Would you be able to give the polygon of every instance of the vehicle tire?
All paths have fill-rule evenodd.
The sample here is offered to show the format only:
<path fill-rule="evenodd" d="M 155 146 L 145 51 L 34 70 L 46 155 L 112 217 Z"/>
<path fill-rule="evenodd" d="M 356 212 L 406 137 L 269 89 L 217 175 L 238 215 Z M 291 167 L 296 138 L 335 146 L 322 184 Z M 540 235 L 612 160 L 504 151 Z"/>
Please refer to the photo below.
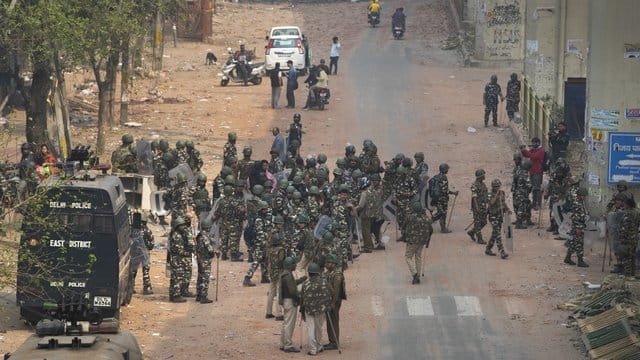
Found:
<path fill-rule="evenodd" d="M 44 318 L 44 314 L 41 313 L 33 309 L 28 308 L 20 307 L 20 316 L 24 321 L 33 326 L 35 326 L 38 322 Z"/>
<path fill-rule="evenodd" d="M 222 85 L 223 87 L 228 85 L 229 81 L 228 79 L 222 79 L 220 83 L 221 87 Z"/>
<path fill-rule="evenodd" d="M 318 104 L 318 109 L 322 111 L 323 110 L 325 109 L 325 103 L 324 101 L 320 101 Z"/>
<path fill-rule="evenodd" d="M 255 85 L 260 85 L 262 82 L 262 77 L 256 77 L 250 81 Z"/>

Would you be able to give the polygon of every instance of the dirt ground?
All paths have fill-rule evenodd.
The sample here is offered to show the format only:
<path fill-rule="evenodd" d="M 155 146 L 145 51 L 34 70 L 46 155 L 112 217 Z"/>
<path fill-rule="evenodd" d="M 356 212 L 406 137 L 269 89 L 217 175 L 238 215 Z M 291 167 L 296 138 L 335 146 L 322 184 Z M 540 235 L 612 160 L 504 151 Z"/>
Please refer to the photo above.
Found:
<path fill-rule="evenodd" d="M 270 131 L 271 126 L 286 128 L 296 110 L 270 108 L 270 90 L 267 79 L 259 86 L 220 86 L 218 74 L 224 61 L 227 46 L 236 49 L 241 40 L 260 55 L 259 61 L 263 61 L 264 37 L 272 26 L 290 24 L 299 25 L 310 40 L 315 62 L 321 58 L 328 59 L 331 37 L 340 36 L 343 48 L 341 58 L 347 58 L 366 30 L 366 3 L 301 4 L 292 8 L 285 4 L 239 4 L 222 2 L 214 21 L 214 37 L 212 43 L 179 42 L 176 48 L 167 42 L 163 72 L 152 78 L 136 80 L 131 94 L 130 121 L 142 123 L 141 128 L 115 128 L 109 134 L 107 154 L 111 153 L 124 133 L 131 133 L 137 138 L 167 138 L 172 144 L 181 139 L 193 139 L 205 162 L 204 171 L 211 181 L 220 168 L 222 148 L 229 130 L 238 132 L 238 149 L 251 144 L 255 159 L 267 158 L 272 138 Z M 241 282 L 249 264 L 221 262 L 219 276 L 219 301 L 209 305 L 169 303 L 164 265 L 165 252 L 163 248 L 152 252 L 152 283 L 156 294 L 148 296 L 135 295 L 131 304 L 121 312 L 122 327 L 135 333 L 147 359 L 210 359 L 212 354 L 221 359 L 266 359 L 292 357 L 277 351 L 281 323 L 264 319 L 264 300 L 267 287 L 243 288 Z M 478 153 L 471 153 L 449 163 L 470 175 L 478 162 L 485 162 L 487 171 L 508 180 L 511 151 L 498 151 L 503 144 L 509 144 L 502 130 L 476 136 L 466 131 L 469 126 L 479 127 L 481 120 L 456 115 L 454 110 L 479 113 L 480 105 L 481 87 L 491 73 L 460 68 L 456 56 L 438 51 L 438 41 L 447 38 L 452 32 L 445 3 L 420 5 L 420 10 L 438 13 L 439 22 L 409 24 L 408 32 L 425 35 L 423 47 L 415 49 L 415 62 L 425 66 L 422 83 L 424 94 L 439 93 L 441 101 L 426 111 L 442 118 L 449 124 L 440 132 L 453 141 L 432 144 L 427 150 L 431 169 L 446 160 L 449 154 L 467 146 L 487 147 L 496 154 L 489 162 Z M 514 334 L 529 334 L 538 343 L 568 343 L 571 331 L 562 327 L 563 312 L 555 310 L 555 305 L 580 292 L 580 282 L 587 279 L 598 283 L 599 272 L 594 268 L 579 272 L 560 265 L 562 249 L 557 241 L 551 249 L 543 249 L 535 242 L 550 239 L 544 231 L 530 230 L 518 251 L 520 260 L 510 261 L 504 273 L 524 267 L 531 269 L 520 278 L 510 280 L 504 275 L 489 283 L 489 292 L 496 297 L 520 298 L 521 315 L 509 325 Z M 369 343 L 376 334 L 376 322 L 370 310 L 369 298 L 378 261 L 372 257 L 357 261 L 353 270 L 346 273 L 351 297 L 341 316 L 345 320 L 343 340 L 345 358 L 354 359 L 375 355 Z M 331 110 L 323 112 L 303 112 L 303 118 L 309 146 L 304 151 L 311 153 L 325 152 L 331 160 L 342 154 L 346 140 L 359 145 L 362 139 L 349 139 L 341 122 L 349 118 L 349 95 L 340 86 L 340 75 L 333 78 Z M 7 305 L 0 313 L 0 354 L 14 349 L 32 332 L 18 321 L 13 294 L 1 293 L 0 305 Z M 73 143 L 91 143 L 95 138 L 95 127 L 78 126 L 72 129 Z M 208 66 L 203 63 L 207 49 L 212 49 L 219 58 L 218 65 Z M 472 246 L 468 240 L 459 249 L 441 250 L 446 256 L 470 250 Z M 459 189 L 467 189 L 473 179 L 463 176 L 452 184 Z M 469 221 L 468 210 L 460 210 L 459 217 L 454 219 L 460 228 Z M 166 240 L 160 227 L 153 226 L 157 241 L 163 245 Z M 397 149 L 381 149 L 381 158 L 388 159 Z M 97 106 L 97 96 L 75 94 Z M 84 74 L 72 75 L 72 82 L 84 83 Z M 23 121 L 24 114 L 12 114 L 11 121 Z M 459 204 L 468 204 L 468 195 L 460 195 Z M 299 344 L 300 328 L 296 328 L 294 343 Z M 401 263 L 401 250 L 392 254 Z M 214 295 L 216 281 L 212 280 L 210 294 Z M 303 101 L 303 94 L 298 90 L 297 102 Z M 425 136 L 425 130 L 420 130 L 414 136 Z M 418 95 L 407 102 L 420 102 Z M 499 73 L 503 79 L 509 72 L 505 70 Z M 138 278 L 137 289 L 141 293 L 141 282 Z M 155 94 L 160 94 L 163 102 L 159 103 Z M 565 348 L 565 354 L 575 355 Z M 324 354 L 333 358 L 339 354 Z"/>

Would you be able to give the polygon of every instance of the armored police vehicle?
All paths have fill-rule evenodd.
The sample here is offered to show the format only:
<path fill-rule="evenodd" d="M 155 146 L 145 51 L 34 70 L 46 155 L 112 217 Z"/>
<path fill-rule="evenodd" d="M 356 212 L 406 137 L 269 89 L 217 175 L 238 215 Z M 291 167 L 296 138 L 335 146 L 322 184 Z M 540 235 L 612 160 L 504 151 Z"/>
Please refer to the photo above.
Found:
<path fill-rule="evenodd" d="M 111 319 L 117 324 L 120 306 L 130 302 L 133 291 L 133 281 L 130 271 L 131 242 L 128 209 L 122 182 L 116 176 L 97 174 L 82 170 L 67 177 L 51 177 L 39 185 L 34 202 L 26 211 L 22 226 L 23 234 L 20 242 L 17 284 L 17 301 L 23 319 L 34 324 L 43 318 L 79 321 L 87 321 L 95 325 Z"/>

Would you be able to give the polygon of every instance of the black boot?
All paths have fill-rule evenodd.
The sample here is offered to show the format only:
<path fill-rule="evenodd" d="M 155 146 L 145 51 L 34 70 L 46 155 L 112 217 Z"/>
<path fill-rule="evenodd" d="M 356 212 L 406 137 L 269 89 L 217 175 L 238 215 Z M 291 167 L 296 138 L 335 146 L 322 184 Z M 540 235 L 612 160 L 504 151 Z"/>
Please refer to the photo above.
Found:
<path fill-rule="evenodd" d="M 527 226 L 526 226 L 520 222 L 516 222 L 515 225 L 515 229 L 527 229 Z"/>
<path fill-rule="evenodd" d="M 496 254 L 489 248 L 488 247 L 485 251 L 485 254 L 489 256 L 496 256 Z"/>
<path fill-rule="evenodd" d="M 159 224 L 162 225 L 170 225 L 166 222 L 165 217 L 165 216 L 159 216 Z"/>
<path fill-rule="evenodd" d="M 475 242 L 476 241 L 475 234 L 473 230 L 468 230 L 470 231 L 467 231 L 468 236 L 472 239 L 471 240 Z"/>
<path fill-rule="evenodd" d="M 253 261 L 252 251 L 249 251 L 249 253 L 248 257 L 247 262 L 252 263 Z"/>
<path fill-rule="evenodd" d="M 576 264 L 571 258 L 572 254 L 569 252 L 568 251 L 564 260 L 564 264 L 565 263 L 569 265 L 576 265 Z"/>
<path fill-rule="evenodd" d="M 509 255 L 506 252 L 502 251 L 500 255 L 501 259 L 507 259 Z"/>
<path fill-rule="evenodd" d="M 212 303 L 214 301 L 210 299 L 209 298 L 205 296 L 206 297 L 202 297 L 199 299 L 199 303 L 204 304 Z"/>
<path fill-rule="evenodd" d="M 270 282 L 268 274 L 265 272 L 263 272 L 261 276 L 261 280 L 260 283 L 268 283 Z"/>
<path fill-rule="evenodd" d="M 229 258 L 227 252 L 223 252 L 221 256 L 221 260 L 224 261 L 228 260 Z"/>
<path fill-rule="evenodd" d="M 585 268 L 590 266 L 585 262 L 584 261 L 582 256 L 579 256 L 577 266 L 580 267 Z"/>
<path fill-rule="evenodd" d="M 238 253 L 233 253 L 231 257 L 231 262 L 242 262 L 243 260 L 240 254 Z"/>
<path fill-rule="evenodd" d="M 179 296 L 170 296 L 170 302 L 177 303 L 183 303 L 187 301 L 187 300 L 178 295 Z"/>
<path fill-rule="evenodd" d="M 416 272 L 416 274 L 414 274 L 412 280 L 412 284 L 414 284 L 414 285 L 419 283 L 419 276 Z"/>
<path fill-rule="evenodd" d="M 143 295 L 150 295 L 155 293 L 152 290 L 151 286 L 147 286 L 149 287 L 144 287 L 143 291 Z"/>
<path fill-rule="evenodd" d="M 252 279 L 248 276 L 245 276 L 242 285 L 246 287 L 252 287 L 257 286 L 250 280 Z"/>
<path fill-rule="evenodd" d="M 446 217 L 442 216 L 439 220 L 441 231 L 441 233 L 451 233 L 451 230 L 446 227 Z"/>
<path fill-rule="evenodd" d="M 476 235 L 477 243 L 480 244 L 485 244 L 487 243 L 483 240 L 482 233 L 478 232 Z"/>

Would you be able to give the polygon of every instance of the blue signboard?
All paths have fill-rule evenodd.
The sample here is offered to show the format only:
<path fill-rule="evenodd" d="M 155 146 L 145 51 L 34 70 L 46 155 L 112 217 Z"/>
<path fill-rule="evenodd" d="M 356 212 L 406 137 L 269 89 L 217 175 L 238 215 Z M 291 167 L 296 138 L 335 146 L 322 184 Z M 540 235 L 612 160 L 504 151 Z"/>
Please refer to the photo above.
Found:
<path fill-rule="evenodd" d="M 609 132 L 608 176 L 607 183 L 615 183 L 621 180 L 624 180 L 631 184 L 640 184 L 640 133 L 618 132 Z"/>

